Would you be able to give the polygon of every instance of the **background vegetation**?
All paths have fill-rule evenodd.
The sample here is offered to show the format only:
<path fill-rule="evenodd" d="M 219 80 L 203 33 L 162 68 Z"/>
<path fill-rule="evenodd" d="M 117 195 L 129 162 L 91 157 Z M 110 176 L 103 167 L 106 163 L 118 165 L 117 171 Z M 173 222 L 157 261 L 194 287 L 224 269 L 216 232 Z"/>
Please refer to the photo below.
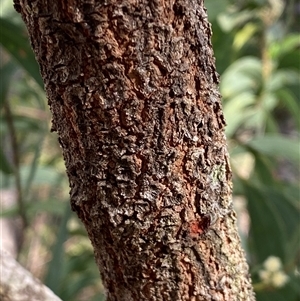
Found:
<path fill-rule="evenodd" d="M 218 70 L 221 76 L 221 91 L 224 111 L 228 125 L 226 130 L 234 175 L 234 201 L 238 215 L 238 224 L 243 244 L 247 254 L 254 286 L 258 301 L 278 300 L 293 301 L 299 300 L 300 250 L 299 220 L 300 216 L 299 191 L 299 161 L 300 93 L 299 89 L 300 59 L 300 42 L 299 27 L 300 3 L 296 1 L 270 0 L 207 0 L 206 4 L 213 31 L 213 42 Z M 1 168 L 1 200 L 5 193 L 12 193 L 16 203 L 9 208 L 2 206 L 1 218 L 16 218 L 16 225 L 21 225 L 18 229 L 18 260 L 65 301 L 105 300 L 89 241 L 83 228 L 68 206 L 68 185 L 61 153 L 56 135 L 50 132 L 50 115 L 38 68 L 28 42 L 26 31 L 19 16 L 13 10 L 11 0 L 1 0 L 0 32 L 1 54 L 0 70 L 1 148 L 0 152 Z"/>

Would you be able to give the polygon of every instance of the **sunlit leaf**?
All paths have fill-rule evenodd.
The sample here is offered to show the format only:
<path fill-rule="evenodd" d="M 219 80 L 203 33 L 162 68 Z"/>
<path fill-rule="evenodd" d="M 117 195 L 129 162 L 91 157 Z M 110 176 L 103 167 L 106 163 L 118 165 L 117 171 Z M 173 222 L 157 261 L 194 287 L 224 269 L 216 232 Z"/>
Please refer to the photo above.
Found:
<path fill-rule="evenodd" d="M 251 38 L 256 32 L 258 29 L 257 25 L 256 25 L 253 23 L 248 23 L 250 24 L 246 24 L 235 36 L 233 47 L 237 50 L 241 49 Z"/>
<path fill-rule="evenodd" d="M 236 26 L 240 26 L 249 20 L 252 19 L 255 14 L 255 11 L 247 10 L 243 10 L 245 11 L 235 12 L 225 12 L 219 15 L 218 17 L 218 21 L 222 29 L 226 32 L 230 31 L 231 30 Z"/>
<path fill-rule="evenodd" d="M 221 92 L 224 98 L 229 98 L 238 95 L 244 91 L 248 91 L 252 93 L 256 93 L 259 88 L 261 84 L 261 61 L 254 57 L 244 57 L 234 62 L 224 73 L 221 78 L 221 82 L 220 86 Z"/>
<path fill-rule="evenodd" d="M 261 105 L 260 109 L 266 112 L 270 112 L 275 108 L 278 103 L 278 100 L 275 94 L 274 93 L 270 93 L 266 92 L 261 95 L 260 96 L 259 101 L 260 107 Z"/>

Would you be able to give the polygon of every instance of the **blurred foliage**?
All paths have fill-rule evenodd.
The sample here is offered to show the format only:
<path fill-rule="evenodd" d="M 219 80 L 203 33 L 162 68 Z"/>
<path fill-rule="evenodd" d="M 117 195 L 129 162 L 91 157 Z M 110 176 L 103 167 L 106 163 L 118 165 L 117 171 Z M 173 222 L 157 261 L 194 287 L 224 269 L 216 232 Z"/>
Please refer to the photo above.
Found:
<path fill-rule="evenodd" d="M 221 90 L 224 112 L 228 124 L 226 130 L 234 178 L 234 202 L 240 217 L 239 225 L 240 233 L 247 255 L 258 301 L 280 300 L 295 301 L 300 299 L 299 276 L 300 272 L 299 197 L 299 178 L 300 76 L 300 42 L 299 25 L 300 3 L 296 1 L 268 0 L 208 0 L 206 4 L 213 31 L 213 43 L 218 71 L 221 76 Z M 29 44 L 25 29 L 19 17 L 11 8 L 11 1 L 6 0 L 1 3 L 0 33 L 1 53 L 0 71 L 1 147 L 0 155 L 1 189 L 15 189 L 17 201 L 15 207 L 3 211 L 1 216 L 21 216 L 23 223 L 23 243 L 20 250 L 20 261 L 65 301 L 82 300 L 105 300 L 89 241 L 81 224 L 70 210 L 68 204 L 68 186 L 61 154 L 56 136 L 49 131 L 50 116 L 39 71 Z M 276 269 L 269 263 L 273 262 L 277 262 Z"/>

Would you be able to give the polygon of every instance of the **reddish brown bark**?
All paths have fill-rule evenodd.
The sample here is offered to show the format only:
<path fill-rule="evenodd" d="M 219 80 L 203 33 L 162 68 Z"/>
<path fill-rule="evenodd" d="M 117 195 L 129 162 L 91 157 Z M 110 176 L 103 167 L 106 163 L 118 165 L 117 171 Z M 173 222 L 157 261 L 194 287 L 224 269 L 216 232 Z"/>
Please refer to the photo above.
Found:
<path fill-rule="evenodd" d="M 40 66 L 53 117 L 53 130 L 58 131 L 71 187 L 71 204 L 84 224 L 94 247 L 96 260 L 108 293 L 108 300 L 162 300 L 254 300 L 247 266 L 236 229 L 236 220 L 231 201 L 231 176 L 224 132 L 225 125 L 218 89 L 218 80 L 210 40 L 211 32 L 202 0 L 156 1 L 152 0 L 126 1 L 41 0 L 31 1 L 15 1 L 16 9 L 21 12 L 29 31 L 33 48 Z"/>

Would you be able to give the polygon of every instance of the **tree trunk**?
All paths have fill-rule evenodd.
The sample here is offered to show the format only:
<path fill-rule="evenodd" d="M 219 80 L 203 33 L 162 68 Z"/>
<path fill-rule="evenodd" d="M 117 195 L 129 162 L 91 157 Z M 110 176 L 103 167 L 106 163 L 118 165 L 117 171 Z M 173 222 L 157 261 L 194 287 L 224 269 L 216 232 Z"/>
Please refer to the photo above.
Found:
<path fill-rule="evenodd" d="M 232 208 L 231 187 L 231 176 L 224 132 L 225 125 L 218 88 L 218 79 L 210 40 L 211 32 L 202 0 L 157 1 L 153 0 L 125 1 L 109 0 L 15 0 L 15 7 L 21 14 L 28 28 L 33 49 L 39 63 L 53 117 L 53 131 L 58 131 L 71 188 L 71 204 L 84 224 L 94 248 L 96 260 L 110 301 L 227 300 L 254 300 L 248 269 L 237 232 L 235 214 Z"/>

